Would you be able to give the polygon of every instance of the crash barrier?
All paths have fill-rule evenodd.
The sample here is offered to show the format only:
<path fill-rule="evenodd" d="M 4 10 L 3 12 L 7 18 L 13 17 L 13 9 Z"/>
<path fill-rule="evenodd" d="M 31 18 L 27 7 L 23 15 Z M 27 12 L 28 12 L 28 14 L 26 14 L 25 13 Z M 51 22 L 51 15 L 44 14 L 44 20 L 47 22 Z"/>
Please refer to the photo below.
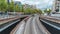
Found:
<path fill-rule="evenodd" d="M 50 21 L 46 19 L 40 19 L 40 20 L 42 23 L 48 30 L 51 34 L 60 34 L 60 24 L 56 23 L 52 21 Z"/>
<path fill-rule="evenodd" d="M 9 33 L 11 34 L 15 34 L 19 27 L 19 25 L 20 25 L 27 21 L 29 18 L 30 17 L 26 17 L 25 19 L 21 21 L 21 23 L 17 24 L 15 28 Z M 23 23 L 22 23 L 22 22 L 23 22 Z"/>
<path fill-rule="evenodd" d="M 10 34 L 10 33 L 15 26 L 23 19 L 27 17 L 23 17 L 10 21 L 7 23 L 0 25 L 0 34 Z"/>

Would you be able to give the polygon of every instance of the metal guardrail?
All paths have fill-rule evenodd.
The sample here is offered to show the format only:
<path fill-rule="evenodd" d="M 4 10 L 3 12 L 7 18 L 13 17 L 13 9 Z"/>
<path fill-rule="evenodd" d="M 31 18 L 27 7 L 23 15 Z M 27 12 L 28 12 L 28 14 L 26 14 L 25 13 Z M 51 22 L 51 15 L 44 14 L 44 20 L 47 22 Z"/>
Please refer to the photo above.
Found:
<path fill-rule="evenodd" d="M 0 25 L 0 34 L 10 34 L 10 33 L 15 26 L 23 19 L 27 17 L 28 16 L 22 16 L 14 20 L 8 22 L 4 24 Z"/>
<path fill-rule="evenodd" d="M 42 20 L 42 19 L 40 20 L 51 26 L 59 30 L 60 30 L 60 24 L 52 22 L 53 21 L 46 20 Z"/>
<path fill-rule="evenodd" d="M 20 22 L 20 19 L 16 19 L 16 20 L 11 21 L 2 25 L 0 25 L 0 32 L 4 31 L 6 29 L 10 26 L 18 22 L 19 20 Z"/>
<path fill-rule="evenodd" d="M 50 21 L 46 19 L 40 19 L 40 20 L 49 31 L 53 34 L 60 34 L 60 24 Z"/>
<path fill-rule="evenodd" d="M 16 25 L 16 27 L 11 31 L 10 34 L 16 34 L 17 30 L 19 30 L 19 27 L 21 27 L 21 29 L 20 29 L 21 31 L 19 31 L 22 34 L 22 32 L 21 31 L 23 31 L 25 27 L 22 27 L 23 24 L 25 26 L 25 23 L 30 17 L 27 17 L 24 19 L 20 23 Z M 21 25 L 21 26 L 20 26 Z M 23 29 L 23 30 L 22 30 Z"/>

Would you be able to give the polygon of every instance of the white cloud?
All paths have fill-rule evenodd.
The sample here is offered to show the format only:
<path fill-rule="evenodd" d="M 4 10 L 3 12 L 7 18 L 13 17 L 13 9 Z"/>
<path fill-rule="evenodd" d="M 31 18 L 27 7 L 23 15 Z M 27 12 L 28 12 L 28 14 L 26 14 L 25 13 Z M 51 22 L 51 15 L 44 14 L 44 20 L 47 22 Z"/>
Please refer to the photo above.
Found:
<path fill-rule="evenodd" d="M 36 1 L 32 0 L 23 0 L 20 2 L 30 4 L 39 4 L 41 2 L 39 2 L 35 0 Z"/>
<path fill-rule="evenodd" d="M 54 0 L 50 0 L 46 1 L 48 0 L 43 1 L 43 0 L 40 2 L 41 3 L 37 5 L 37 7 L 43 9 L 47 8 L 51 8 Z"/>
<path fill-rule="evenodd" d="M 52 4 L 54 0 L 15 0 L 17 1 L 21 1 L 24 5 L 24 3 L 31 4 L 36 4 L 38 8 L 46 8 L 52 6 Z"/>
<path fill-rule="evenodd" d="M 16 1 L 22 1 L 20 0 L 13 0 Z"/>

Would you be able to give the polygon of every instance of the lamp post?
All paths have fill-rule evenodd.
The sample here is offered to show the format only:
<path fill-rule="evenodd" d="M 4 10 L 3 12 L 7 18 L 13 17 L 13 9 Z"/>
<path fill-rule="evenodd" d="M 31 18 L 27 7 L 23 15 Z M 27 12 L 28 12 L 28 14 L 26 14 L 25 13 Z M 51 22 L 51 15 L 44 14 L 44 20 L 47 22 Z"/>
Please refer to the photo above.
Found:
<path fill-rule="evenodd" d="M 23 4 L 22 6 L 22 13 L 23 11 Z"/>
<path fill-rule="evenodd" d="M 7 0 L 8 6 L 7 16 L 9 17 L 8 14 L 9 8 L 9 4 L 10 4 L 9 0 Z"/>
<path fill-rule="evenodd" d="M 15 3 L 14 5 L 14 16 L 15 14 Z"/>

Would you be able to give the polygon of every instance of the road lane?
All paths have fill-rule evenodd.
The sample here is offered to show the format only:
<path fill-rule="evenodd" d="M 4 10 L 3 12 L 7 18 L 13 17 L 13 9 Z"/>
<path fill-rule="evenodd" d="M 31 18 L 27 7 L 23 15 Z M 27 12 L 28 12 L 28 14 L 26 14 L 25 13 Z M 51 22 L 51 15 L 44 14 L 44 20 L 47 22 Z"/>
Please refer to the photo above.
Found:
<path fill-rule="evenodd" d="M 38 26 L 36 21 L 36 17 L 34 17 L 32 23 L 32 27 L 31 25 L 32 29 L 32 34 L 42 34 L 40 30 L 39 31 L 39 26 Z"/>
<path fill-rule="evenodd" d="M 44 26 L 44 24 L 43 26 L 39 19 L 39 17 L 37 17 L 36 21 L 40 29 L 40 32 L 41 30 L 43 34 L 51 34 Z"/>
<path fill-rule="evenodd" d="M 39 16 L 36 17 L 35 16 L 32 22 L 32 27 L 33 25 L 32 30 L 32 34 L 50 34 L 47 29 L 43 26 L 39 20 Z"/>
<path fill-rule="evenodd" d="M 43 26 L 39 20 L 39 16 L 32 16 L 34 17 L 30 17 L 25 23 L 25 25 L 21 26 L 19 26 L 18 30 L 14 33 L 17 34 L 50 34 L 48 30 Z M 22 28 L 22 29 L 21 30 L 21 28 Z"/>
<path fill-rule="evenodd" d="M 25 25 L 25 21 L 21 21 L 21 23 L 20 23 L 12 30 L 10 34 L 23 34 L 24 29 Z"/>
<path fill-rule="evenodd" d="M 24 33 L 25 21 L 24 22 L 23 20 L 21 25 L 19 25 L 19 27 L 15 34 L 23 34 Z"/>
<path fill-rule="evenodd" d="M 31 22 L 32 24 L 31 20 L 32 22 L 32 17 L 28 19 L 26 25 L 25 29 L 24 34 L 32 34 L 31 27 Z"/>

